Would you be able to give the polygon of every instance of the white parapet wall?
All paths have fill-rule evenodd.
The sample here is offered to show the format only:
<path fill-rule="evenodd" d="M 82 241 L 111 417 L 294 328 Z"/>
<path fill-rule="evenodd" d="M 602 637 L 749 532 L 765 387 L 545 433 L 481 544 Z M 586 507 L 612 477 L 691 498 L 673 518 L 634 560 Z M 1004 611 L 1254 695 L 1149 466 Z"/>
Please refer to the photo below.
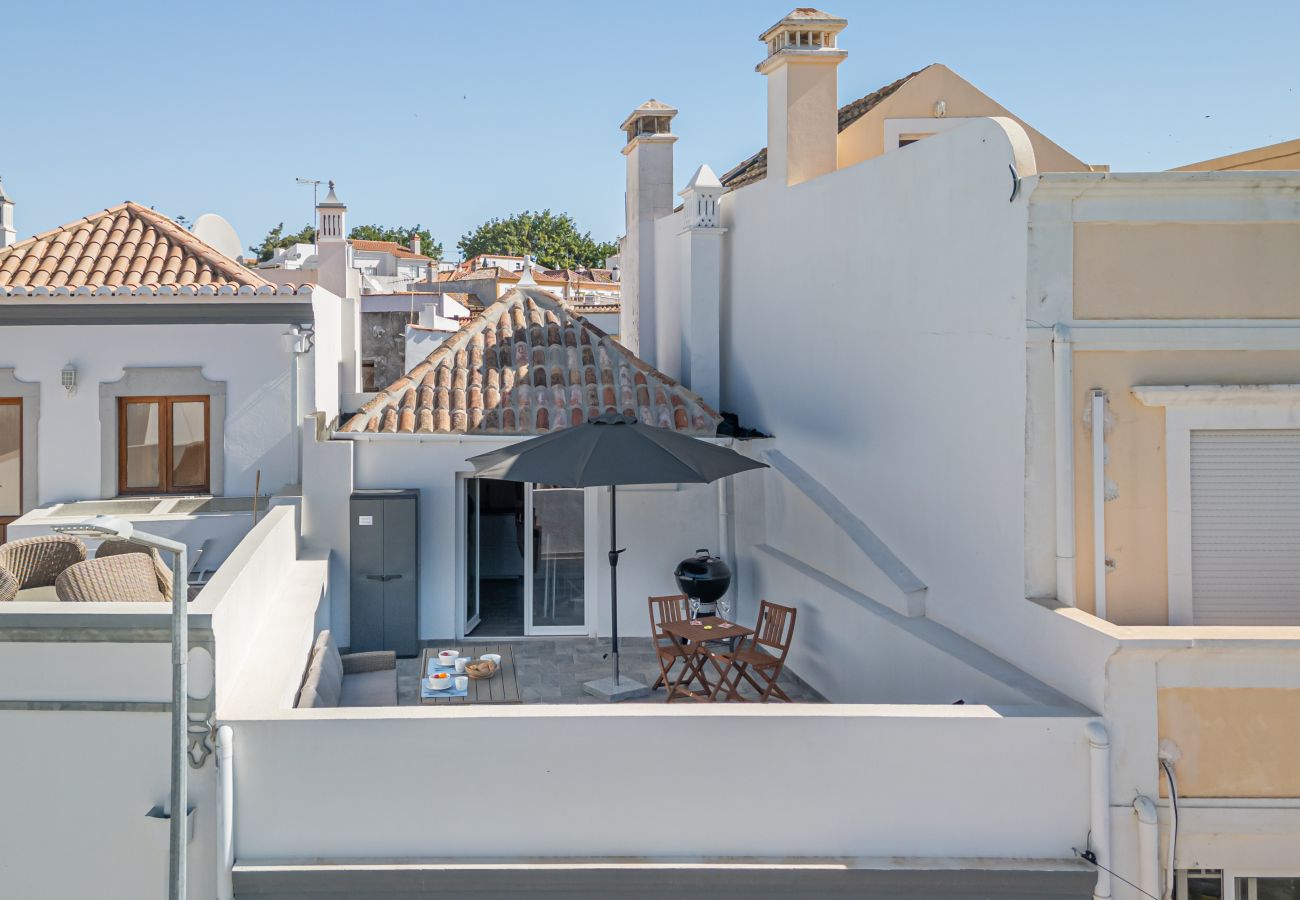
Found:
<path fill-rule="evenodd" d="M 109 900 L 144 900 L 165 897 L 168 859 L 168 820 L 157 815 L 169 798 L 170 603 L 0 603 L 0 848 L 0 898 L 93 897 Z M 275 599 L 291 589 L 324 592 L 325 562 L 297 557 L 297 507 L 283 506 L 270 510 L 233 552 L 189 609 L 191 714 L 210 714 L 213 700 L 230 691 L 254 638 L 276 607 Z M 217 785 L 213 758 L 209 755 L 200 767 L 188 769 L 193 836 L 189 846 L 190 900 L 215 898 Z M 308 643 L 315 629 L 309 618 L 303 628 Z"/>
<path fill-rule="evenodd" d="M 240 863 L 277 859 L 420 859 L 455 857 L 772 857 L 874 856 L 1067 858 L 1087 835 L 1087 749 L 1082 718 L 1050 716 L 1005 717 L 987 707 L 803 706 L 780 708 L 581 707 L 569 706 L 298 710 L 256 720 L 229 719 L 237 738 L 235 839 Z M 725 824 L 706 833 L 683 826 L 684 779 L 721 782 L 717 798 L 726 807 Z M 482 821 L 485 827 L 442 827 L 442 814 Z M 708 760 L 704 771 L 693 776 L 685 760 Z"/>

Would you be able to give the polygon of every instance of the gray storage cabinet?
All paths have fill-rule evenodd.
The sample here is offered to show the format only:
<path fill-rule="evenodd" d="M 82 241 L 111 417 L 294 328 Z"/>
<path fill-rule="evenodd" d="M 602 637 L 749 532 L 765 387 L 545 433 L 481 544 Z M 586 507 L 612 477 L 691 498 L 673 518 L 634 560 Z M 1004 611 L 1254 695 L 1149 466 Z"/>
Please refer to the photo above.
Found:
<path fill-rule="evenodd" d="M 416 656 L 419 651 L 417 612 L 418 602 L 418 490 L 370 490 L 353 492 L 350 502 L 350 633 L 350 651 L 392 650 L 402 657 Z"/>

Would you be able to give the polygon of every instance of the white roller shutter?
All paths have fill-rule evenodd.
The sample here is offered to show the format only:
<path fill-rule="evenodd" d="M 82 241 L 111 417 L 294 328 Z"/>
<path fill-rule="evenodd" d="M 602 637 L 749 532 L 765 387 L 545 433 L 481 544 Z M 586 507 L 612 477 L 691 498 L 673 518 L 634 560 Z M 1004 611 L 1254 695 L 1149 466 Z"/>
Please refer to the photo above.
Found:
<path fill-rule="evenodd" d="M 1191 432 L 1191 508 L 1193 624 L 1200 625 L 1300 624 L 1300 431 L 1273 430 L 1205 431 Z"/>

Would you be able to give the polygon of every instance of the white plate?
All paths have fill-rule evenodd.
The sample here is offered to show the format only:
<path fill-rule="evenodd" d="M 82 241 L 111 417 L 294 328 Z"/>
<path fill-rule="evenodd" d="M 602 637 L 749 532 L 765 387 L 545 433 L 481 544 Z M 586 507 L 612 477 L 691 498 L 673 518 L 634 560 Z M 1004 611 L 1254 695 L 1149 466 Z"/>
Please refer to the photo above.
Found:
<path fill-rule="evenodd" d="M 431 690 L 440 691 L 450 689 L 454 684 L 454 678 L 448 678 L 441 679 L 425 678 L 425 684 Z"/>

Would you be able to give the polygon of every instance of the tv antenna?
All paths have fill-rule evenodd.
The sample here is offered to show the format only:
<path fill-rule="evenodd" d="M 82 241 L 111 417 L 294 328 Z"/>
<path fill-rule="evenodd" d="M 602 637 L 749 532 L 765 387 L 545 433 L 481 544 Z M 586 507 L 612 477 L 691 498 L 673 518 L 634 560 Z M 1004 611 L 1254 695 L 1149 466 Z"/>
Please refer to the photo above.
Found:
<path fill-rule="evenodd" d="M 309 224 L 315 225 L 316 208 L 318 204 L 318 189 L 322 181 L 297 177 L 295 180 L 298 185 L 311 185 L 313 189 L 313 207 L 311 216 L 309 219 Z"/>

